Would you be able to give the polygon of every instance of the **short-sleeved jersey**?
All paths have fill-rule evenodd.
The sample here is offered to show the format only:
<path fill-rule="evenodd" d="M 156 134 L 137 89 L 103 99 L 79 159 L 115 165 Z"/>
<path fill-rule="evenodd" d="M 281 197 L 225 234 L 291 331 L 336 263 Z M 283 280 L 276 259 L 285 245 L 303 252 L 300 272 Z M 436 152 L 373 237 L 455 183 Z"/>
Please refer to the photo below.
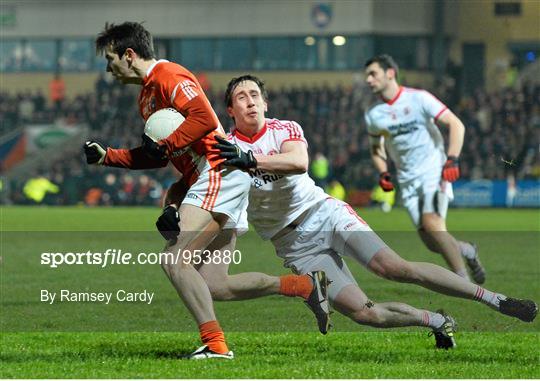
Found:
<path fill-rule="evenodd" d="M 443 138 L 435 122 L 447 107 L 435 97 L 427 91 L 412 88 L 400 87 L 398 94 L 391 100 L 386 102 L 380 101 L 369 109 L 365 114 L 365 119 L 370 137 L 373 143 L 382 137 L 387 151 L 394 162 L 398 172 L 398 182 L 405 183 L 417 178 L 432 170 L 440 171 L 446 159 Z"/>
<path fill-rule="evenodd" d="M 139 95 L 138 103 L 141 115 L 145 121 L 156 111 L 165 108 L 171 107 L 177 110 L 186 118 L 181 127 L 162 142 L 168 146 L 168 158 L 171 162 L 182 174 L 187 183 L 191 185 L 196 181 L 202 171 L 208 168 L 215 168 L 224 160 L 219 157 L 219 151 L 214 148 L 216 133 L 224 137 L 225 133 L 218 119 L 200 85 L 194 75 L 182 66 L 165 60 L 157 60 L 148 70 L 143 80 L 143 87 Z M 166 162 L 154 162 L 141 152 L 139 148 L 131 150 L 113 149 L 108 148 L 105 165 L 126 167 L 136 169 L 141 168 L 154 168 L 158 166 L 166 166 Z"/>
<path fill-rule="evenodd" d="M 263 239 L 269 239 L 296 219 L 305 211 L 320 201 L 328 197 L 321 188 L 317 187 L 307 173 L 299 174 L 277 174 L 258 169 L 253 169 L 249 171 L 251 178 L 251 188 L 249 197 L 248 218 Z M 255 155 L 272 155 L 281 153 L 282 143 L 289 141 L 299 141 L 307 144 L 301 127 L 297 122 L 272 119 L 266 119 L 265 126 L 255 135 L 251 138 L 243 135 L 234 128 L 228 139 L 237 144 L 244 151 L 252 150 Z"/>

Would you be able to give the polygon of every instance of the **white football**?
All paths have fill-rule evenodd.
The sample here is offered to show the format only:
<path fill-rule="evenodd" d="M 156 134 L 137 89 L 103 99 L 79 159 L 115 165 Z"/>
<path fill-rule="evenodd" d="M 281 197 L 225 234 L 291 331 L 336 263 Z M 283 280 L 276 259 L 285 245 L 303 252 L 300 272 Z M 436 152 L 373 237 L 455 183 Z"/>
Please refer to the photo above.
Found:
<path fill-rule="evenodd" d="M 144 133 L 156 142 L 165 139 L 183 123 L 185 119 L 183 115 L 173 108 L 167 108 L 158 110 L 147 119 L 144 130 Z"/>

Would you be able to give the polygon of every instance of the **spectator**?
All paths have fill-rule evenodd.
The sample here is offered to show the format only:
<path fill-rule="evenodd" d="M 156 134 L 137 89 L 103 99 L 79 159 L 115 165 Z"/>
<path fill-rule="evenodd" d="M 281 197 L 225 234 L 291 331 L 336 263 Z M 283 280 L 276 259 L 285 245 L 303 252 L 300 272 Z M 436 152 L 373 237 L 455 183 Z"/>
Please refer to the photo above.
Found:
<path fill-rule="evenodd" d="M 55 113 L 57 116 L 60 112 L 65 98 L 65 84 L 64 80 L 58 72 L 57 72 L 54 77 L 49 84 L 49 92 L 50 100 L 54 107 Z"/>
<path fill-rule="evenodd" d="M 316 184 L 324 189 L 327 184 L 327 180 L 329 173 L 329 164 L 327 159 L 322 153 L 318 152 L 314 156 L 313 160 L 312 160 L 310 169 L 313 178 Z"/>
<path fill-rule="evenodd" d="M 435 92 L 463 121 L 466 127 L 466 140 L 461 157 L 462 179 L 506 179 L 512 173 L 516 180 L 540 178 L 540 156 L 538 152 L 540 119 L 540 86 L 525 83 L 521 88 L 508 88 L 490 93 L 480 90 L 470 97 L 452 99 L 455 89 L 454 81 L 442 81 Z M 349 87 L 340 86 L 332 88 L 327 85 L 318 88 L 296 87 L 269 92 L 269 117 L 282 114 L 284 119 L 296 120 L 303 126 L 312 159 L 310 170 L 319 185 L 327 185 L 329 175 L 339 181 L 345 189 L 371 190 L 376 183 L 377 176 L 369 161 L 369 143 L 363 120 L 363 112 L 371 101 L 371 96 L 360 80 Z M 60 116 L 74 124 L 87 124 L 91 130 L 89 137 L 103 140 L 111 146 L 138 146 L 139 140 L 133 129 L 143 129 L 143 121 L 136 117 L 134 91 L 128 88 L 121 91 L 117 84 L 110 84 L 103 76 L 97 79 L 94 93 L 80 94 L 72 99 L 65 98 L 63 80 L 58 74 L 61 84 L 61 102 L 48 107 L 41 91 L 26 91 L 16 95 L 0 92 L 0 133 L 4 134 L 26 123 L 45 124 L 54 122 L 56 107 Z M 147 205 L 159 205 L 162 191 L 178 178 L 178 173 L 170 167 L 152 171 L 141 171 L 128 174 L 113 168 L 87 168 L 79 156 L 72 159 L 50 164 L 51 178 L 61 186 L 56 202 L 69 205 L 81 202 L 91 188 L 95 188 L 89 199 L 99 205 L 133 205 L 139 200 Z M 222 103 L 223 91 L 213 89 L 209 97 L 220 120 L 225 123 L 230 120 Z M 24 182 L 6 184 L 11 202 L 28 202 L 23 192 Z"/>
<path fill-rule="evenodd" d="M 342 184 L 338 181 L 336 180 L 332 180 L 329 185 L 327 189 L 327 193 L 331 196 L 339 200 L 344 201 L 346 197 L 346 191 Z"/>

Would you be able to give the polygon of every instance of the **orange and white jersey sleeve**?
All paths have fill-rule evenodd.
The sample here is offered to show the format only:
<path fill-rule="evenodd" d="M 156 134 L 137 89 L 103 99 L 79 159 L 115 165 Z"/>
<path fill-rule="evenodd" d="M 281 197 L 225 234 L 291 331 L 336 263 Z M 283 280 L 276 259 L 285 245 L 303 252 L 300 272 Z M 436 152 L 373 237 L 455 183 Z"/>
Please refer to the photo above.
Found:
<path fill-rule="evenodd" d="M 168 159 L 160 160 L 156 160 L 149 157 L 143 151 L 142 147 L 138 147 L 131 149 L 116 149 L 108 147 L 106 155 L 103 165 L 107 166 L 132 169 L 132 170 L 147 169 L 152 169 L 165 167 L 168 163 Z"/>
<path fill-rule="evenodd" d="M 159 60 L 148 69 L 147 74 L 143 80 L 143 87 L 139 96 L 139 106 L 142 117 L 146 120 L 156 111 L 168 107 L 174 108 L 184 116 L 185 120 L 180 127 L 161 143 L 166 145 L 168 157 L 173 165 L 181 172 L 190 184 L 194 183 L 201 172 L 207 160 L 211 168 L 215 168 L 223 161 L 214 148 L 215 141 L 214 136 L 218 134 L 225 135 L 219 121 L 195 76 L 186 69 L 179 65 L 165 60 Z"/>
<path fill-rule="evenodd" d="M 167 147 L 169 152 L 174 152 L 182 149 L 215 131 L 224 134 L 217 117 L 195 76 L 186 69 L 179 65 L 169 63 L 164 65 L 156 74 L 155 82 L 159 85 L 163 97 L 169 100 L 170 106 L 179 111 L 186 119 L 182 124 L 182 128 L 178 129 L 166 139 L 162 141 Z"/>

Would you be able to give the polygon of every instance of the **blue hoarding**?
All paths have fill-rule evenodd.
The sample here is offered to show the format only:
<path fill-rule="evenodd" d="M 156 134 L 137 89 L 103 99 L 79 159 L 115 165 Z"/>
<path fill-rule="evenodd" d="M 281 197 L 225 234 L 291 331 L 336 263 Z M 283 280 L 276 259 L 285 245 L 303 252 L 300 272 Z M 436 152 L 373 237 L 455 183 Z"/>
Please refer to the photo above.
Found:
<path fill-rule="evenodd" d="M 498 180 L 494 181 L 488 180 L 476 180 L 474 181 L 457 181 L 454 185 L 454 197 L 453 206 L 468 207 L 540 207 L 540 181 L 536 180 L 525 180 L 516 182 L 515 186 L 509 186 L 509 181 Z"/>

